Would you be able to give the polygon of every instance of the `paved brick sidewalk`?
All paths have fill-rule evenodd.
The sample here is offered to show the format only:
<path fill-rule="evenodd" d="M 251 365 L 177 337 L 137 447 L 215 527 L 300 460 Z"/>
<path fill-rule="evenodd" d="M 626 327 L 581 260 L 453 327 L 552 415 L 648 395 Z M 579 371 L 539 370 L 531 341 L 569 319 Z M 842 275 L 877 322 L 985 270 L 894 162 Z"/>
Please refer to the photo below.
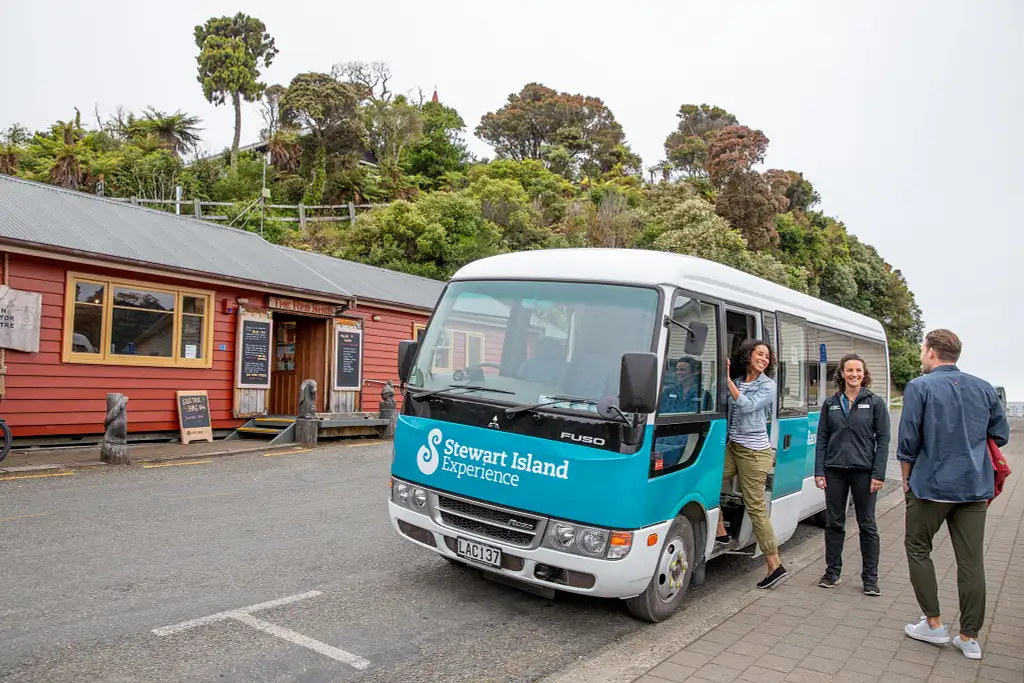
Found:
<path fill-rule="evenodd" d="M 637 679 L 635 683 L 661 683 L 665 681 L 777 683 L 821 682 L 870 683 L 878 681 L 958 683 L 977 681 L 1024 683 L 1024 483 L 1024 425 L 1014 420 L 1014 429 L 1006 455 L 1014 472 L 1002 494 L 989 509 L 985 553 L 988 586 L 986 620 L 979 638 L 985 654 L 980 662 L 968 660 L 951 645 L 937 647 L 906 638 L 902 628 L 921 614 L 909 582 L 904 546 L 904 506 L 899 499 L 884 499 L 896 505 L 885 511 L 880 500 L 878 521 L 882 545 L 880 572 L 881 598 L 861 594 L 859 542 L 851 532 L 856 529 L 855 520 L 849 519 L 844 566 L 844 583 L 832 591 L 816 586 L 824 567 L 823 558 L 791 576 L 785 584 L 764 595 Z M 944 527 L 937 539 L 932 556 L 939 581 L 944 622 L 951 624 L 951 633 L 958 633 L 955 559 Z"/>

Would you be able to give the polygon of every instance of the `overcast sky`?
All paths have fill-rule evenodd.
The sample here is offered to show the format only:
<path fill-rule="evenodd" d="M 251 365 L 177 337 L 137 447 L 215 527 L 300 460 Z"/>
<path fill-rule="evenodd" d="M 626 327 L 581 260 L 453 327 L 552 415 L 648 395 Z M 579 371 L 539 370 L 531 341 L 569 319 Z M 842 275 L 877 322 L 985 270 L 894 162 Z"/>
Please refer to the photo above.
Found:
<path fill-rule="evenodd" d="M 231 144 L 233 117 L 230 107 L 215 108 L 204 100 L 196 76 L 193 27 L 209 17 L 244 11 L 265 21 L 281 52 L 266 74 L 266 82 L 287 84 L 297 72 L 328 71 L 334 62 L 378 59 L 391 65 L 398 90 L 437 87 L 442 100 L 464 115 L 472 151 L 490 157 L 490 149 L 471 134 L 482 114 L 500 107 L 508 95 L 534 80 L 559 90 L 601 97 L 624 127 L 631 145 L 649 167 L 663 157 L 662 142 L 675 125 L 680 103 L 712 103 L 730 110 L 743 124 L 763 130 L 771 141 L 766 167 L 801 170 L 823 196 L 822 207 L 904 273 L 923 310 L 927 328 L 950 327 L 965 342 L 960 367 L 1006 387 L 1011 401 L 1024 401 L 1024 365 L 1020 362 L 1024 325 L 1024 245 L 1017 206 L 1024 187 L 1024 140 L 1020 124 L 1024 101 L 1024 4 L 1018 0 L 841 2 L 804 1 L 694 2 L 683 0 L 638 2 L 522 0 L 512 3 L 437 1 L 304 3 L 179 0 L 169 5 L 126 1 L 0 0 L 6 57 L 0 71 L 0 127 L 16 121 L 34 130 L 73 116 L 76 105 L 90 122 L 96 105 L 106 115 L 115 107 L 181 109 L 204 118 L 204 135 L 212 152 Z M 243 143 L 254 141 L 261 124 L 254 105 L 243 111 Z"/>

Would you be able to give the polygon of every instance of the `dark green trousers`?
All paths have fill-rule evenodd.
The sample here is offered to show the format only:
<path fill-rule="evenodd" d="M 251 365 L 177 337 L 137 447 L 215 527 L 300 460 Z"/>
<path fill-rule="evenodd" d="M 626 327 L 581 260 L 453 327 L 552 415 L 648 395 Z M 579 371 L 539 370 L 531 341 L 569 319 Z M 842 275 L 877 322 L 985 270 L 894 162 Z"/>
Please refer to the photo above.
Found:
<path fill-rule="evenodd" d="M 918 602 L 924 614 L 929 617 L 940 617 L 940 609 L 936 574 L 930 556 L 933 546 L 933 539 L 944 521 L 946 523 L 957 563 L 957 578 L 961 618 L 961 631 L 966 637 L 977 638 L 985 617 L 986 595 L 986 582 L 984 568 L 984 543 L 987 502 L 955 503 L 942 503 L 918 499 L 911 491 L 905 496 L 907 501 L 905 543 L 910 578 Z"/>

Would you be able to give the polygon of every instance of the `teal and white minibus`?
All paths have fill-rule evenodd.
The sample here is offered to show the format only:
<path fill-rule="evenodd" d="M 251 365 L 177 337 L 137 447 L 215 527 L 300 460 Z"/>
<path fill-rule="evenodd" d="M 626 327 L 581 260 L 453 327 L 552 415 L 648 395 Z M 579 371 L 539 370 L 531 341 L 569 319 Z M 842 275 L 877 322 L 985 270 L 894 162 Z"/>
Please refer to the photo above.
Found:
<path fill-rule="evenodd" d="M 564 591 L 625 600 L 635 617 L 655 622 L 670 616 L 683 600 L 690 582 L 703 583 L 707 561 L 725 552 L 759 555 L 737 482 L 723 490 L 722 478 L 727 424 L 726 362 L 746 339 L 761 338 L 772 347 L 779 395 L 766 417 L 775 452 L 775 470 L 765 483 L 771 518 L 780 544 L 791 538 L 800 521 L 824 511 L 824 494 L 812 484 L 818 408 L 830 391 L 837 362 L 846 353 L 859 352 L 874 375 L 876 392 L 888 399 L 888 352 L 883 327 L 875 320 L 716 263 L 680 255 L 635 249 L 534 250 L 482 259 L 460 269 L 448 283 L 425 331 L 400 345 L 399 366 L 404 398 L 395 434 L 389 512 L 393 527 L 405 538 L 450 560 L 484 570 L 494 578 L 542 592 Z M 734 539 L 730 546 L 716 548 L 714 532 L 722 515 Z"/>

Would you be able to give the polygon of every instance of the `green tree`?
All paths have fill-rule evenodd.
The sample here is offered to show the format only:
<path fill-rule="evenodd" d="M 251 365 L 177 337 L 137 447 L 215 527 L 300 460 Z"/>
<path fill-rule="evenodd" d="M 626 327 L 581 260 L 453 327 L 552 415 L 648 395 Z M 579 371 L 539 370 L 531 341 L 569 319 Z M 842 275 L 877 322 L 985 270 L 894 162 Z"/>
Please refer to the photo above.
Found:
<path fill-rule="evenodd" d="M 0 133 L 0 174 L 11 175 L 16 175 L 19 170 L 21 157 L 25 152 L 25 148 L 31 139 L 29 132 L 26 128 L 13 123 L 10 127 Z"/>
<path fill-rule="evenodd" d="M 667 161 L 671 164 L 671 169 L 680 171 L 688 178 L 708 177 L 706 168 L 709 146 L 721 130 L 727 127 L 737 125 L 737 118 L 724 109 L 706 104 L 699 105 L 683 104 L 677 114 L 679 121 L 677 130 L 669 134 L 665 141 L 664 146 Z M 659 171 L 663 173 L 668 169 L 661 167 Z"/>
<path fill-rule="evenodd" d="M 501 246 L 503 250 L 516 251 L 543 248 L 551 245 L 554 235 L 551 230 L 543 227 L 541 217 L 524 188 L 516 181 L 509 179 L 502 180 L 482 177 L 470 184 L 465 193 L 479 202 L 482 217 L 501 229 Z"/>
<path fill-rule="evenodd" d="M 346 233 L 343 257 L 373 265 L 441 280 L 447 279 L 460 267 L 471 261 L 497 253 L 501 234 L 496 226 L 483 218 L 478 200 L 460 193 L 432 193 L 415 202 L 401 200 L 359 216 L 351 230 Z"/>
<path fill-rule="evenodd" d="M 295 76 L 280 101 L 282 120 L 290 126 L 309 130 L 315 145 L 315 155 L 311 175 L 311 181 L 303 201 L 311 205 L 319 204 L 323 196 L 327 173 L 327 151 L 329 142 L 346 149 L 353 149 L 358 146 L 365 133 L 358 109 L 358 98 L 349 86 L 340 83 L 329 75 L 321 73 L 303 73 Z"/>
<path fill-rule="evenodd" d="M 776 194 L 785 196 L 788 202 L 788 210 L 806 212 L 810 210 L 820 202 L 820 196 L 809 181 L 804 178 L 802 173 L 773 169 L 766 172 L 764 176 Z"/>
<path fill-rule="evenodd" d="M 461 177 L 466 171 L 471 157 L 462 135 L 465 129 L 465 123 L 457 111 L 438 102 L 426 102 L 421 108 L 422 136 L 410 145 L 405 161 L 405 172 L 416 178 L 421 188 L 426 190 L 451 189 L 461 182 Z"/>
<path fill-rule="evenodd" d="M 423 122 L 420 110 L 415 106 L 410 104 L 404 96 L 399 95 L 390 101 L 379 99 L 370 101 L 364 108 L 364 113 L 366 128 L 366 147 L 373 155 L 385 180 L 385 186 L 391 197 L 402 197 L 409 184 L 403 175 L 403 166 L 410 149 L 422 137 Z"/>
<path fill-rule="evenodd" d="M 549 225 L 562 221 L 571 200 L 577 192 L 576 188 L 563 177 L 552 172 L 541 161 L 532 159 L 517 161 L 510 159 L 500 159 L 484 164 L 475 165 L 469 169 L 469 179 L 472 184 L 482 178 L 489 178 L 499 180 L 514 180 L 521 185 L 540 212 L 545 225 Z"/>
<path fill-rule="evenodd" d="M 641 171 L 641 159 L 629 150 L 622 127 L 608 108 L 599 98 L 558 92 L 537 83 L 529 83 L 520 93 L 510 95 L 507 104 L 499 110 L 485 114 L 476 130 L 477 136 L 492 145 L 499 157 L 517 160 L 536 159 L 546 160 L 550 167 L 568 178 L 587 176 L 599 176 L 620 164 L 636 173 Z"/>
<path fill-rule="evenodd" d="M 199 124 L 203 121 L 198 117 L 190 116 L 179 110 L 172 114 L 168 114 L 149 106 L 144 113 L 142 118 L 134 122 L 133 128 L 136 133 L 145 136 L 151 135 L 173 154 L 179 157 L 196 150 L 201 141 Z"/>
<path fill-rule="evenodd" d="M 278 53 L 274 40 L 267 31 L 262 21 L 239 12 L 233 17 L 210 18 L 205 24 L 194 27 L 194 40 L 201 53 L 197 56 L 198 78 L 207 100 L 217 106 L 224 104 L 230 96 L 235 114 L 234 136 L 231 149 L 231 164 L 237 164 L 241 130 L 241 101 L 255 102 L 265 90 L 265 84 L 259 81 L 261 67 L 268 68 Z"/>

